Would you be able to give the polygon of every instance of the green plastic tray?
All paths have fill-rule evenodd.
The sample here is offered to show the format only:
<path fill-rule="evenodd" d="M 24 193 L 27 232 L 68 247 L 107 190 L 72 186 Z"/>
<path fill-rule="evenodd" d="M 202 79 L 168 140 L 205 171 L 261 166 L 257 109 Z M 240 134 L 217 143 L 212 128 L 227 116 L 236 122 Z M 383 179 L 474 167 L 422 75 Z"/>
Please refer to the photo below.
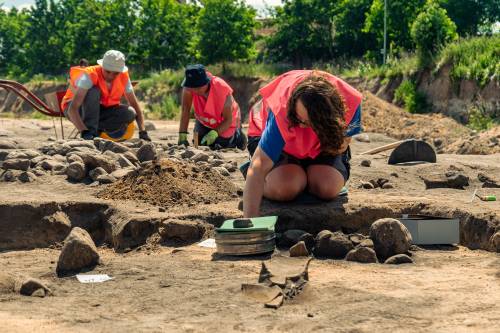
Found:
<path fill-rule="evenodd" d="M 278 216 L 267 216 L 265 217 L 250 218 L 251 222 L 252 220 L 253 227 L 243 228 L 234 228 L 233 223 L 234 219 L 227 220 L 223 223 L 221 227 L 216 229 L 216 232 L 220 233 L 229 232 L 239 232 L 239 233 L 243 232 L 274 231 Z"/>

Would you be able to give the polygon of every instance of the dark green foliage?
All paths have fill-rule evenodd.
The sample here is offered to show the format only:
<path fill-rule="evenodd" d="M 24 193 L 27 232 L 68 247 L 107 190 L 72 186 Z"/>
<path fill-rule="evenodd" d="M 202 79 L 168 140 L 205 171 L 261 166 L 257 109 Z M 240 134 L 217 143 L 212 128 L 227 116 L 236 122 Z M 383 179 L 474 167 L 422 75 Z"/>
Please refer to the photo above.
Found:
<path fill-rule="evenodd" d="M 412 113 L 424 113 L 428 111 L 428 104 L 425 95 L 421 92 L 417 91 L 415 83 L 409 80 L 404 80 L 396 90 L 394 97 L 394 101 L 403 105 L 405 109 Z"/>
<path fill-rule="evenodd" d="M 205 0 L 199 16 L 197 27 L 198 34 L 197 41 L 197 50 L 204 63 L 209 64 L 220 62 L 224 63 L 229 61 L 244 60 L 251 58 L 255 53 L 253 36 L 256 23 L 255 17 L 256 13 L 254 9 L 248 6 L 242 0 Z"/>
<path fill-rule="evenodd" d="M 413 24 L 411 30 L 411 35 L 416 47 L 422 65 L 424 65 L 430 62 L 441 48 L 446 44 L 457 39 L 456 26 L 447 15 L 445 10 L 441 8 L 438 4 L 431 0 L 429 0 L 425 9 L 418 15 Z"/>

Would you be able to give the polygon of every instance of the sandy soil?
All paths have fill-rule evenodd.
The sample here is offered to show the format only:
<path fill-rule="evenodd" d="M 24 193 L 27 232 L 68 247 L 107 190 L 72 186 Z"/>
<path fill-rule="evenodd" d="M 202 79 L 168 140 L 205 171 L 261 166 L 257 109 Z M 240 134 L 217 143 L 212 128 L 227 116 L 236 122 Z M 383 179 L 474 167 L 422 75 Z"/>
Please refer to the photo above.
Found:
<path fill-rule="evenodd" d="M 462 246 L 428 248 L 412 253 L 416 264 L 395 266 L 376 264 L 359 264 L 336 260 L 313 260 L 310 266 L 310 281 L 308 291 L 277 310 L 268 309 L 244 297 L 240 291 L 241 283 L 256 283 L 261 263 L 266 257 L 235 259 L 214 257 L 212 249 L 201 248 L 195 244 L 184 247 L 143 247 L 121 255 L 106 247 L 98 248 L 103 261 L 93 272 L 109 274 L 113 280 L 100 284 L 80 284 L 74 277 L 56 278 L 55 271 L 59 249 L 44 249 L 0 252 L 0 266 L 3 272 L 16 275 L 27 275 L 42 279 L 53 290 L 54 296 L 44 298 L 28 297 L 15 294 L 0 294 L 0 332 L 231 332 L 388 332 L 497 332 L 500 319 L 500 254 L 478 250 L 470 250 Z M 363 157 L 358 153 L 395 140 L 380 134 L 369 134 L 371 143 L 354 141 L 349 200 L 345 207 L 368 205 L 399 205 L 405 202 L 438 202 L 452 211 L 464 209 L 472 213 L 490 214 L 498 222 L 500 207 L 499 203 L 468 202 L 473 189 L 480 185 L 476 174 L 483 172 L 496 176 L 500 175 L 500 154 L 483 156 L 438 154 L 438 163 L 413 166 L 386 166 L 387 153 L 371 156 L 372 166 L 368 168 L 359 165 Z M 102 201 L 94 196 L 102 188 L 69 183 L 61 176 L 44 176 L 29 184 L 0 183 L 0 202 L 29 202 Z M 49 121 L 0 119 L 0 130 L 26 147 L 38 147 L 54 134 Z M 465 190 L 440 189 L 426 190 L 419 176 L 448 171 L 456 169 L 470 177 L 471 185 Z M 156 142 L 171 142 L 176 138 L 177 124 L 173 122 L 155 122 L 158 129 L 150 134 Z M 191 207 L 191 213 L 215 211 L 219 209 L 223 213 L 237 214 L 238 198 L 219 205 L 203 205 Z M 378 177 L 387 177 L 394 186 L 391 190 L 365 190 L 357 187 L 361 182 Z M 115 202 L 132 213 L 146 215 L 159 211 L 156 207 L 132 201 Z M 224 157 L 240 162 L 246 160 L 246 153 L 227 152 Z M 244 181 L 236 172 L 231 178 L 240 187 Z M 190 213 L 183 208 L 166 212 L 170 214 Z M 500 195 L 500 189 L 488 189 L 489 193 Z"/>

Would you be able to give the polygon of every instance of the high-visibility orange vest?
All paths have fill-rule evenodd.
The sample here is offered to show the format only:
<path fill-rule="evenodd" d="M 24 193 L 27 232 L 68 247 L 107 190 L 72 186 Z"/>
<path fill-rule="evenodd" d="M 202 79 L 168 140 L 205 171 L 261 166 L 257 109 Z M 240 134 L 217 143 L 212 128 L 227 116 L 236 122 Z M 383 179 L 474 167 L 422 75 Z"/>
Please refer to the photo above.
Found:
<path fill-rule="evenodd" d="M 98 86 L 100 90 L 101 94 L 100 104 L 106 107 L 116 106 L 120 104 L 120 99 L 124 94 L 129 78 L 128 72 L 120 73 L 114 80 L 111 85 L 111 91 L 108 87 L 102 73 L 102 68 L 99 64 L 95 66 L 85 67 L 76 66 L 72 67 L 71 66 L 69 75 L 70 77 L 69 87 L 66 92 L 66 93 L 61 102 L 61 109 L 64 110 L 65 108 L 73 98 L 76 90 L 76 80 L 85 72 L 90 78 L 94 86 Z"/>
<path fill-rule="evenodd" d="M 288 102 L 292 93 L 299 83 L 312 74 L 320 75 L 330 82 L 344 99 L 346 107 L 344 118 L 346 126 L 350 123 L 362 101 L 362 94 L 345 82 L 331 74 L 323 71 L 301 70 L 294 70 L 281 75 L 264 87 L 259 91 L 264 101 L 274 114 L 277 125 L 285 143 L 284 151 L 288 154 L 300 159 L 307 158 L 316 158 L 321 152 L 321 147 L 320 142 L 316 134 L 312 128 L 292 127 L 290 129 L 287 113 Z M 308 110 L 308 112 L 314 112 L 314 110 Z"/>
<path fill-rule="evenodd" d="M 266 125 L 267 120 L 268 116 L 268 107 L 265 102 L 265 101 L 261 99 L 252 106 L 249 111 L 249 116 L 248 137 L 260 137 Z"/>
<path fill-rule="evenodd" d="M 232 94 L 233 90 L 224 80 L 207 72 L 207 75 L 211 78 L 209 94 L 207 98 L 203 96 L 192 93 L 193 99 L 194 112 L 196 119 L 209 128 L 214 129 L 220 125 L 224 119 L 222 113 L 227 96 Z M 229 138 L 233 136 L 236 130 L 240 125 L 240 108 L 236 101 L 233 98 L 232 111 L 232 123 L 228 129 L 219 135 L 224 138 Z"/>

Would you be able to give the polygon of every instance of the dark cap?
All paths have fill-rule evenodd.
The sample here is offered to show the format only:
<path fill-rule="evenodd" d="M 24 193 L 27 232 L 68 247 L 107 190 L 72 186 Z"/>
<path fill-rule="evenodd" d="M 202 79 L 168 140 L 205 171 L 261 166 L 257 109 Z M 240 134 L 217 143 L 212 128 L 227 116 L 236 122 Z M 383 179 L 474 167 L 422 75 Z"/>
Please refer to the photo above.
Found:
<path fill-rule="evenodd" d="M 193 65 L 188 65 L 185 70 L 185 75 L 184 79 L 182 83 L 182 87 L 191 88 L 198 88 L 203 86 L 209 83 L 210 79 L 207 75 L 204 66 L 200 64 L 195 64 Z"/>

